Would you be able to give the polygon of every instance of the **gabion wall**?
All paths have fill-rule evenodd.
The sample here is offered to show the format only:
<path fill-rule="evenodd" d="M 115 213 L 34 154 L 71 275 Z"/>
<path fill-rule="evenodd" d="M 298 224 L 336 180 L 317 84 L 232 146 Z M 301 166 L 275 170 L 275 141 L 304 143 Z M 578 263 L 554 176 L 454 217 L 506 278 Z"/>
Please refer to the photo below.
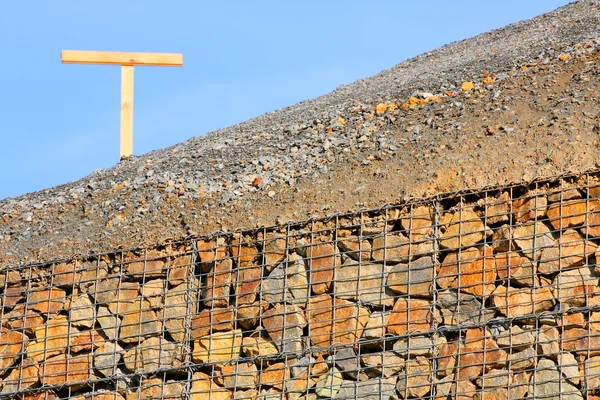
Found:
<path fill-rule="evenodd" d="M 597 264 L 600 235 L 600 175 L 596 172 L 518 187 L 494 188 L 473 193 L 460 193 L 256 231 L 190 239 L 160 247 L 77 257 L 47 264 L 6 267 L 1 270 L 0 397 L 26 399 L 291 399 L 519 399 L 600 399 L 600 268 Z"/>

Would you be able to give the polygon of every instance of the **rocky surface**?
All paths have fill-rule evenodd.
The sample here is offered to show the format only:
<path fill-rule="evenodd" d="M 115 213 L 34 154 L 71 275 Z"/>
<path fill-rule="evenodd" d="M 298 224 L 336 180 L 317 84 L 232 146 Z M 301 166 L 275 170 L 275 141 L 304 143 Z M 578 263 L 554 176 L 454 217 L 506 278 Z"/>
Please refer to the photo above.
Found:
<path fill-rule="evenodd" d="M 0 325 L 0 395 L 10 397 L 19 393 L 23 398 L 130 399 L 154 398 L 231 399 L 300 399 L 525 398 L 592 399 L 600 395 L 597 382 L 600 378 L 600 282 L 598 238 L 587 234 L 595 228 L 600 198 L 600 172 L 523 186 L 514 186 L 408 203 L 276 229 L 221 235 L 208 240 L 191 239 L 142 250 L 114 252 L 37 265 L 4 268 L 0 275 L 2 307 Z"/>
<path fill-rule="evenodd" d="M 433 50 L 366 79 L 339 88 L 331 94 L 279 110 L 235 126 L 191 139 L 184 143 L 127 160 L 73 183 L 0 201 L 0 265 L 12 265 L 144 245 L 152 245 L 174 239 L 269 225 L 281 222 L 369 207 L 434 193 L 513 182 L 523 182 L 566 172 L 581 172 L 595 167 L 598 157 L 598 39 L 599 13 L 597 0 L 580 0 L 557 11 Z M 455 245 L 450 238 L 442 245 Z"/>

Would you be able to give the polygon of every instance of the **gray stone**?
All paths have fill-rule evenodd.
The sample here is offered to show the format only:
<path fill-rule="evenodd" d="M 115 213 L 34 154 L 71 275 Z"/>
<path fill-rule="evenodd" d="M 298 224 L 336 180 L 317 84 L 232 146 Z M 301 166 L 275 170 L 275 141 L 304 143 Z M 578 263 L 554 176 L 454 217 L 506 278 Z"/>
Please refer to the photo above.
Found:
<path fill-rule="evenodd" d="M 69 313 L 69 321 L 75 326 L 89 328 L 93 328 L 96 316 L 95 309 L 87 294 L 81 294 L 70 298 L 65 307 Z"/>
<path fill-rule="evenodd" d="M 117 340 L 119 336 L 119 327 L 121 323 L 121 318 L 117 315 L 112 314 L 106 306 L 99 306 L 97 314 L 97 320 L 107 338 L 111 340 Z"/>
<path fill-rule="evenodd" d="M 327 373 L 320 377 L 315 386 L 315 393 L 320 397 L 330 398 L 334 398 L 339 391 L 340 387 L 344 380 L 340 371 L 337 368 L 333 367 L 327 371 Z"/>
<path fill-rule="evenodd" d="M 388 277 L 387 284 L 392 291 L 401 294 L 408 294 L 412 296 L 429 298 L 433 295 L 431 294 L 434 272 L 435 270 L 433 261 L 431 257 L 422 257 L 408 264 L 398 264 L 393 267 Z"/>
<path fill-rule="evenodd" d="M 390 267 L 382 264 L 366 263 L 359 263 L 349 258 L 343 265 L 337 268 L 335 272 L 335 290 L 337 298 L 348 300 L 360 301 L 378 306 L 392 306 L 394 303 L 394 298 L 395 294 L 386 286 L 387 277 Z"/>
<path fill-rule="evenodd" d="M 533 346 L 536 341 L 535 334 L 529 331 L 523 331 L 520 327 L 516 325 L 512 325 L 509 331 L 504 332 L 497 337 L 497 342 L 499 346 L 504 347 L 510 347 L 520 349 Z"/>
<path fill-rule="evenodd" d="M 445 325 L 452 326 L 471 326 L 485 323 L 494 317 L 495 313 L 494 311 L 483 307 L 479 299 L 475 296 L 462 293 L 458 293 L 454 290 L 446 290 L 438 294 L 438 303 Z"/>
<path fill-rule="evenodd" d="M 263 280 L 261 286 L 262 298 L 270 304 L 286 302 L 297 305 L 303 309 L 306 305 L 307 300 L 310 295 L 310 290 L 308 285 L 307 272 L 303 259 L 294 252 L 288 258 L 288 260 L 281 263 Z"/>
<path fill-rule="evenodd" d="M 529 397 L 557 400 L 583 400 L 583 397 L 579 389 L 562 376 L 555 362 L 545 358 L 541 358 L 538 363 L 537 368 L 532 375 L 529 387 Z"/>
<path fill-rule="evenodd" d="M 362 354 L 360 357 L 362 365 L 365 367 L 364 372 L 370 377 L 377 377 L 381 376 L 388 377 L 395 375 L 405 368 L 405 360 L 393 352 L 389 351 L 382 351 L 384 352 Z"/>
<path fill-rule="evenodd" d="M 187 289 L 187 283 L 183 283 L 168 290 L 165 299 L 165 304 L 160 313 L 164 320 L 164 324 L 166 329 L 174 340 L 178 342 L 183 342 L 186 337 L 186 327 L 189 326 L 189 314 L 188 307 L 196 301 L 195 292 Z"/>
<path fill-rule="evenodd" d="M 125 352 L 123 359 L 126 369 L 132 372 L 139 373 L 152 373 L 159 369 L 171 369 L 181 367 L 184 360 L 185 350 L 180 344 L 174 343 L 158 337 L 152 337 L 145 340 L 138 345 Z"/>
<path fill-rule="evenodd" d="M 397 340 L 393 347 L 394 352 L 404 357 L 425 356 L 429 356 L 434 355 L 436 349 L 443 345 L 446 341 L 445 337 L 439 336 L 435 339 L 429 336 L 408 336 Z"/>
<path fill-rule="evenodd" d="M 364 329 L 363 334 L 363 338 L 368 339 L 379 339 L 384 337 L 387 331 L 387 326 L 391 311 L 375 311 L 370 314 L 368 322 Z"/>
<path fill-rule="evenodd" d="M 387 400 L 395 395 L 395 390 L 397 377 L 391 377 L 389 378 L 375 378 L 360 382 L 350 381 L 344 381 L 341 386 L 337 394 L 334 398 L 338 400 L 348 399 L 359 400 Z"/>
<path fill-rule="evenodd" d="M 543 249 L 555 245 L 555 241 L 549 228 L 543 223 L 539 221 L 524 224 L 516 227 L 513 232 L 513 239 L 515 243 L 522 251 L 525 256 L 531 259 L 538 259 Z"/>
<path fill-rule="evenodd" d="M 361 369 L 359 358 L 355 352 L 353 348 L 340 348 L 333 354 L 328 358 L 328 362 L 333 364 L 347 376 L 351 378 L 356 380 Z"/>
<path fill-rule="evenodd" d="M 120 371 L 118 367 L 122 356 L 123 348 L 116 342 L 110 341 L 106 341 L 101 344 L 99 348 L 95 350 L 93 357 L 93 364 L 95 369 L 104 377 L 111 377 Z"/>

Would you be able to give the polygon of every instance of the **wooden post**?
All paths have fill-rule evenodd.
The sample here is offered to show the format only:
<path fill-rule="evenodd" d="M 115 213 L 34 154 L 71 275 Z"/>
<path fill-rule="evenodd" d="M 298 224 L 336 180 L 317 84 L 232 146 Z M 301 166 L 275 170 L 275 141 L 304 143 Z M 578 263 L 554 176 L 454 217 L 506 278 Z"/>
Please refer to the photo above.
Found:
<path fill-rule="evenodd" d="M 134 96 L 134 65 L 151 66 L 183 66 L 183 54 L 157 53 L 104 52 L 96 51 L 82 51 L 64 50 L 61 55 L 62 63 L 85 64 L 121 65 L 122 70 L 121 75 L 121 107 L 120 138 L 120 158 L 123 159 L 133 155 L 133 118 Z"/>

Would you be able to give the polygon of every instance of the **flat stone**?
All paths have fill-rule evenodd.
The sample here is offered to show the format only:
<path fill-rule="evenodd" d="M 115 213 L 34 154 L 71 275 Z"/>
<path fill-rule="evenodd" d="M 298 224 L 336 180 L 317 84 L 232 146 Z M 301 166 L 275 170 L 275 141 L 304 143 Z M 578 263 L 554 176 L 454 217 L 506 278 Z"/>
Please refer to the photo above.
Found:
<path fill-rule="evenodd" d="M 273 387 L 280 390 L 284 390 L 284 385 L 287 380 L 291 377 L 289 368 L 287 368 L 285 363 L 281 362 L 282 363 L 276 363 L 265 368 L 261 371 L 259 380 L 259 384 L 266 386 Z"/>
<path fill-rule="evenodd" d="M 406 232 L 406 236 L 413 242 L 427 240 L 427 238 L 431 237 L 433 233 L 433 210 L 427 206 L 417 206 L 419 207 L 414 207 L 408 215 L 402 216 L 400 222 L 402 227 Z"/>
<path fill-rule="evenodd" d="M 598 204 L 597 200 L 578 199 L 551 204 L 548 208 L 547 213 L 550 224 L 557 230 L 582 225 L 586 222 L 587 213 L 594 209 Z"/>
<path fill-rule="evenodd" d="M 280 351 L 284 353 L 291 352 L 298 352 L 302 351 L 302 343 L 303 329 L 308 324 L 301 309 L 293 304 L 285 305 L 278 302 L 275 307 L 265 312 L 263 316 L 263 325 L 271 338 Z"/>
<path fill-rule="evenodd" d="M 416 246 L 413 246 L 408 238 L 398 232 L 394 234 L 388 234 L 381 236 L 376 236 L 373 240 L 371 257 L 374 261 L 389 264 L 407 263 L 412 258 L 411 249 L 416 251 Z"/>
<path fill-rule="evenodd" d="M 393 352 L 389 351 L 382 351 L 382 352 L 362 354 L 360 360 L 363 366 L 363 371 L 370 377 L 378 377 L 380 376 L 389 377 L 397 374 L 404 369 L 406 363 L 404 359 Z"/>
<path fill-rule="evenodd" d="M 131 372 L 138 373 L 151 373 L 160 369 L 172 369 L 181 367 L 183 363 L 185 351 L 183 347 L 179 344 L 171 342 L 159 337 L 150 337 L 134 347 L 127 350 L 123 355 L 123 361 L 126 369 Z"/>
<path fill-rule="evenodd" d="M 556 275 L 554 279 L 553 291 L 555 298 L 563 304 L 573 307 L 578 307 L 587 306 L 591 298 L 600 294 L 600 290 L 598 283 L 600 279 L 600 275 L 588 265 L 585 265 L 580 267 L 563 271 Z"/>
<path fill-rule="evenodd" d="M 387 331 L 391 334 L 402 335 L 420 332 L 427 332 L 434 328 L 436 320 L 432 311 L 432 306 L 430 302 L 426 300 L 398 298 L 392 310 L 388 324 Z M 336 317 L 337 319 L 337 310 Z"/>
<path fill-rule="evenodd" d="M 119 366 L 124 349 L 116 342 L 112 341 L 104 341 L 94 353 L 93 358 L 93 365 L 100 375 L 106 377 L 110 377 L 114 376 L 120 372 Z"/>
<path fill-rule="evenodd" d="M 580 376 L 579 371 L 578 362 L 571 352 L 562 352 L 557 355 L 557 365 L 561 373 L 571 384 L 575 385 L 579 385 L 580 381 Z"/>
<path fill-rule="evenodd" d="M 515 220 L 520 223 L 543 218 L 546 214 L 547 206 L 547 200 L 546 196 L 527 195 L 518 199 L 514 200 L 512 206 Z"/>
<path fill-rule="evenodd" d="M 476 296 L 460 293 L 454 290 L 446 290 L 438 293 L 437 303 L 440 308 L 441 315 L 445 325 L 456 327 L 457 326 L 463 326 L 465 327 L 484 324 L 495 316 L 494 310 L 482 307 L 481 301 Z"/>
<path fill-rule="evenodd" d="M 307 267 L 310 271 L 311 287 L 313 294 L 322 294 L 327 292 L 330 290 L 334 276 L 334 269 L 341 264 L 339 253 L 333 244 L 327 243 L 317 244 L 307 247 L 306 252 L 306 258 Z"/>
<path fill-rule="evenodd" d="M 164 320 L 164 327 L 174 340 L 178 342 L 183 342 L 186 338 L 186 331 L 189 324 L 189 316 L 192 305 L 196 303 L 196 291 L 188 289 L 188 283 L 183 283 L 173 287 L 167 291 L 164 302 L 164 306 L 160 311 Z"/>
<path fill-rule="evenodd" d="M 409 294 L 410 296 L 430 298 L 432 296 L 433 282 L 433 277 L 435 269 L 433 261 L 431 257 L 423 257 L 406 264 L 398 264 L 393 267 L 388 277 L 387 282 L 389 289 L 396 293 L 403 294 Z"/>
<path fill-rule="evenodd" d="M 396 388 L 401 397 L 406 398 L 422 398 L 430 391 L 433 377 L 431 362 L 427 359 L 423 357 L 418 357 L 415 359 L 410 359 L 406 361 L 405 372 L 399 376 Z"/>
<path fill-rule="evenodd" d="M 242 332 L 240 329 L 227 332 L 218 332 L 208 336 L 195 340 L 192 358 L 194 362 L 202 363 L 213 362 L 229 362 L 239 358 L 242 341 Z"/>
<path fill-rule="evenodd" d="M 456 288 L 464 292 L 479 296 L 487 297 L 494 291 L 497 272 L 492 247 L 487 246 L 481 251 L 476 248 L 469 248 L 459 253 L 452 253 L 448 254 L 439 268 L 436 281 L 442 289 Z"/>
<path fill-rule="evenodd" d="M 339 238 L 337 243 L 341 253 L 356 261 L 370 261 L 371 257 L 371 245 L 369 241 L 365 239 L 360 239 L 356 236 L 348 236 L 350 237 Z"/>
<path fill-rule="evenodd" d="M 347 300 L 359 301 L 377 306 L 390 306 L 394 304 L 394 293 L 386 286 L 386 282 L 389 271 L 389 267 L 381 264 L 367 263 L 358 263 L 351 259 L 347 259 L 342 266 L 338 267 L 335 272 L 335 287 L 336 297 Z"/>
<path fill-rule="evenodd" d="M 41 384 L 51 386 L 69 386 L 75 388 L 79 388 L 85 386 L 93 376 L 91 368 L 91 359 L 90 355 L 65 356 L 64 353 L 48 359 L 45 362 L 40 364 L 39 368 Z"/>
<path fill-rule="evenodd" d="M 90 328 L 94 326 L 96 320 L 95 309 L 87 294 L 82 294 L 69 298 L 66 303 L 65 308 L 68 312 L 70 321 L 74 326 Z"/>
<path fill-rule="evenodd" d="M 319 397 L 326 398 L 334 398 L 338 393 L 343 382 L 343 378 L 341 372 L 337 368 L 333 367 L 324 375 L 316 382 L 315 388 L 315 392 Z"/>
<path fill-rule="evenodd" d="M 128 396 L 126 400 L 141 400 L 150 399 L 173 400 L 185 398 L 187 390 L 186 382 L 176 381 L 166 381 L 166 382 L 159 378 L 151 378 L 149 379 L 145 379 L 140 385 L 139 391 L 132 396 Z M 110 400 L 117 400 L 120 398 L 110 398 Z M 92 400 L 96 400 L 96 394 Z"/>
<path fill-rule="evenodd" d="M 537 279 L 536 268 L 533 262 L 529 259 L 520 255 L 518 252 L 502 252 L 494 255 L 498 276 L 498 278 L 504 281 L 510 281 L 518 285 L 532 287 L 539 286 L 539 280 Z"/>
<path fill-rule="evenodd" d="M 492 303 L 502 315 L 510 318 L 529 315 L 535 316 L 542 312 L 551 310 L 556 301 L 550 288 L 546 287 L 534 288 L 519 288 L 498 286 L 492 294 Z"/>
<path fill-rule="evenodd" d="M 238 268 L 242 268 L 246 267 L 255 263 L 259 255 L 259 253 L 256 247 L 252 245 L 246 244 L 239 245 L 236 243 L 232 243 L 232 245 L 230 248 L 233 260 Z"/>
<path fill-rule="evenodd" d="M 233 330 L 235 320 L 233 307 L 229 307 L 227 308 L 214 308 L 204 309 L 198 314 L 192 317 L 191 322 L 192 331 L 191 336 L 192 340 L 209 335 L 213 332 L 220 332 Z"/>
<path fill-rule="evenodd" d="M 194 372 L 192 379 L 191 389 L 189 393 L 189 400 L 230 400 L 232 397 L 232 393 L 228 390 L 218 385 L 212 380 L 210 376 L 202 372 Z"/>
<path fill-rule="evenodd" d="M 39 381 L 39 369 L 37 361 L 33 358 L 30 357 L 23 360 L 18 367 L 13 369 L 9 375 L 2 380 L 2 390 L 0 393 L 5 394 L 17 393 L 17 392 L 34 387 Z"/>
<path fill-rule="evenodd" d="M 496 339 L 498 345 L 502 347 L 510 347 L 516 349 L 522 349 L 533 346 L 536 342 L 536 336 L 533 332 L 525 331 L 516 325 L 511 325 L 510 329 L 500 334 Z"/>
<path fill-rule="evenodd" d="M 534 396 L 535 398 L 554 399 L 565 399 L 569 400 L 584 399 L 579 389 L 578 389 L 562 376 L 555 362 L 545 358 L 541 358 L 538 363 L 535 373 L 532 375 L 529 387 L 529 396 Z"/>
<path fill-rule="evenodd" d="M 285 302 L 299 306 L 300 308 L 304 308 L 310 294 L 310 290 L 308 284 L 308 275 L 302 257 L 293 252 L 286 261 L 282 262 L 262 281 L 261 288 L 262 299 L 270 303 L 280 303 Z"/>
<path fill-rule="evenodd" d="M 239 268 L 233 278 L 235 282 L 236 301 L 238 305 L 245 305 L 254 303 L 257 299 L 262 278 L 263 270 L 260 266 L 250 265 L 246 265 L 246 266 Z"/>
<path fill-rule="evenodd" d="M 480 217 L 472 211 L 468 210 L 461 210 L 451 214 L 447 219 L 449 219 L 447 227 L 440 240 L 440 244 L 443 248 L 450 249 L 454 249 L 470 247 L 483 240 L 488 233 L 488 229 L 483 223 Z"/>
<path fill-rule="evenodd" d="M 207 307 L 227 307 L 229 303 L 230 290 L 232 281 L 232 269 L 233 265 L 231 259 L 225 259 L 215 264 L 206 275 L 206 284 L 202 286 L 202 296 L 204 299 L 204 305 Z"/>
<path fill-rule="evenodd" d="M 192 258 L 190 254 L 185 254 L 169 258 L 168 268 L 167 279 L 170 285 L 176 286 L 185 282 L 188 282 L 194 273 L 194 265 L 192 265 Z"/>
<path fill-rule="evenodd" d="M 510 211 L 510 196 L 508 192 L 503 192 L 501 195 L 493 198 L 487 198 L 484 200 L 488 200 L 484 203 L 485 209 L 485 214 L 486 218 L 485 223 L 490 224 L 495 224 L 509 221 Z"/>
<path fill-rule="evenodd" d="M 362 368 L 359 360 L 360 360 L 353 348 L 349 347 L 346 347 L 335 350 L 337 351 L 329 357 L 329 361 L 335 365 L 339 370 L 352 379 L 357 379 L 359 372 Z"/>
<path fill-rule="evenodd" d="M 76 260 L 68 262 L 63 262 L 52 265 L 52 271 L 53 277 L 52 282 L 53 286 L 60 286 L 73 287 L 79 284 L 80 280 L 81 280 L 83 268 Z"/>
<path fill-rule="evenodd" d="M 375 311 L 370 314 L 367 324 L 364 329 L 363 334 L 363 338 L 371 340 L 372 339 L 379 339 L 384 337 L 386 333 L 389 319 L 391 312 L 389 311 Z"/>
<path fill-rule="evenodd" d="M 116 340 L 119 336 L 119 327 L 121 326 L 121 322 L 122 318 L 117 315 L 113 314 L 109 311 L 108 307 L 104 306 L 99 306 L 97 313 L 97 321 L 100 325 L 104 334 L 108 339 L 112 340 Z"/>
<path fill-rule="evenodd" d="M 30 292 L 28 297 L 27 304 L 30 309 L 43 313 L 57 313 L 62 310 L 66 301 L 66 293 L 64 290 L 54 287 L 53 288 L 37 290 Z"/>
<path fill-rule="evenodd" d="M 389 378 L 375 378 L 360 382 L 350 381 L 344 381 L 340 386 L 340 388 L 337 394 L 334 398 L 340 400 L 358 399 L 363 400 L 389 400 L 395 393 L 397 377 L 391 377 Z"/>
<path fill-rule="evenodd" d="M 32 336 L 35 328 L 45 323 L 44 320 L 40 314 L 30 309 L 24 304 L 19 304 L 11 311 L 5 315 L 6 324 L 10 329 L 22 332 L 29 336 Z"/>
<path fill-rule="evenodd" d="M 572 267 L 583 265 L 589 256 L 593 255 L 597 247 L 593 242 L 585 240 L 576 230 L 568 229 L 562 233 L 556 244 L 553 246 L 544 248 L 541 253 L 538 269 L 539 273 L 550 274 Z"/>
<path fill-rule="evenodd" d="M 237 363 L 225 365 L 219 368 L 219 372 L 215 378 L 216 382 L 227 389 L 255 389 L 258 377 L 258 371 L 254 363 L 238 362 Z"/>
<path fill-rule="evenodd" d="M 581 192 L 576 188 L 561 188 L 559 191 L 548 194 L 547 199 L 548 197 L 548 202 L 552 203 L 569 200 L 578 199 L 582 198 Z"/>
<path fill-rule="evenodd" d="M 457 360 L 457 377 L 460 379 L 466 379 L 473 380 L 482 374 L 485 369 L 500 368 L 504 367 L 508 359 L 508 354 L 503 350 L 498 348 L 489 331 L 476 328 L 466 329 L 466 334 L 462 346 L 459 346 L 459 354 Z"/>
<path fill-rule="evenodd" d="M 446 341 L 445 336 L 430 337 L 432 336 L 410 336 L 398 339 L 394 344 L 393 347 L 394 352 L 402 356 L 411 358 L 417 356 L 430 356 L 435 355 L 436 349 L 440 348 Z"/>
<path fill-rule="evenodd" d="M 600 356 L 600 333 L 593 331 L 589 333 L 586 329 L 576 328 L 563 330 L 562 339 L 562 349 L 566 351 L 575 352 L 580 355 L 585 356 Z"/>
<path fill-rule="evenodd" d="M 246 357 L 267 357 L 277 355 L 279 352 L 278 348 L 268 336 L 265 330 L 259 329 L 242 339 L 242 351 Z"/>
<path fill-rule="evenodd" d="M 53 319 L 49 320 L 46 324 L 38 326 L 34 330 L 35 339 L 29 342 L 27 346 L 27 353 L 29 357 L 35 358 L 38 362 L 42 362 L 46 358 L 66 352 L 69 345 L 69 336 L 72 335 L 68 319 L 62 315 L 58 315 Z"/>
<path fill-rule="evenodd" d="M 594 356 L 586 359 L 580 364 L 581 371 L 580 372 L 580 377 L 582 381 L 586 384 L 588 388 L 600 388 L 600 356 Z"/>
<path fill-rule="evenodd" d="M 521 371 L 525 370 L 530 371 L 534 368 L 537 355 L 537 351 L 535 347 L 530 347 L 526 349 L 521 351 L 515 351 L 509 352 L 509 356 L 507 365 L 509 370 L 514 371 Z"/>
<path fill-rule="evenodd" d="M 121 330 L 119 339 L 126 343 L 132 343 L 137 342 L 142 338 L 160 335 L 162 331 L 162 327 L 156 312 L 152 309 L 149 301 L 141 297 L 139 297 L 130 307 L 128 312 L 125 313 L 122 321 Z"/>
<path fill-rule="evenodd" d="M 158 251 L 148 250 L 142 259 L 124 262 L 123 267 L 124 272 L 136 279 L 149 279 L 163 277 L 166 275 L 164 269 L 166 265 L 166 257 Z"/>
<path fill-rule="evenodd" d="M 513 238 L 514 242 L 522 251 L 525 256 L 533 260 L 537 260 L 541 254 L 542 250 L 547 247 L 555 246 L 555 241 L 549 228 L 543 223 L 538 221 L 536 222 L 531 222 L 515 227 L 513 233 Z"/>
<path fill-rule="evenodd" d="M 355 342 L 362 336 L 363 330 L 369 319 L 369 311 L 365 308 L 349 301 L 338 298 L 334 298 L 328 295 L 322 295 L 311 298 L 307 310 L 307 316 L 309 323 L 309 334 L 312 345 L 319 348 L 329 347 L 335 344 L 350 344 Z"/>

